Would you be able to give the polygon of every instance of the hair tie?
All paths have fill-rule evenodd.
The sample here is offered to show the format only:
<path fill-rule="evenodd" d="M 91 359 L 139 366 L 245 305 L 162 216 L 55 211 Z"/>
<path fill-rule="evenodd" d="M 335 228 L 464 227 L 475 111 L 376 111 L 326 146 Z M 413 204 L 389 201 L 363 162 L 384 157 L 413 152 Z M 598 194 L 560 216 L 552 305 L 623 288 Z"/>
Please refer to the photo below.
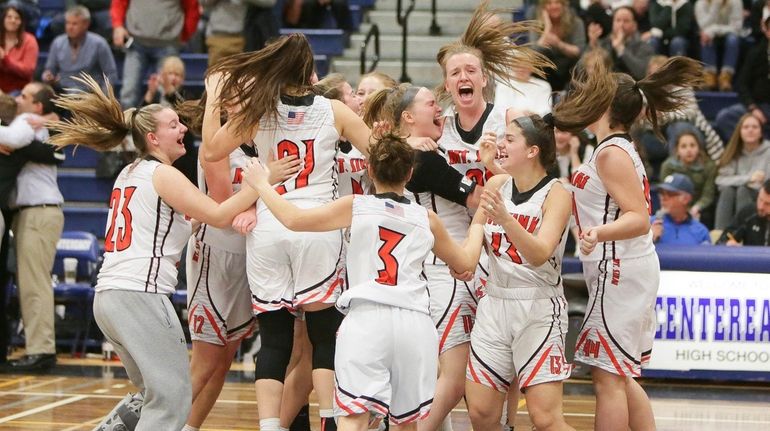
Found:
<path fill-rule="evenodd" d="M 554 128 L 554 117 L 552 113 L 549 113 L 542 117 L 542 119 L 546 125 L 552 128 Z"/>

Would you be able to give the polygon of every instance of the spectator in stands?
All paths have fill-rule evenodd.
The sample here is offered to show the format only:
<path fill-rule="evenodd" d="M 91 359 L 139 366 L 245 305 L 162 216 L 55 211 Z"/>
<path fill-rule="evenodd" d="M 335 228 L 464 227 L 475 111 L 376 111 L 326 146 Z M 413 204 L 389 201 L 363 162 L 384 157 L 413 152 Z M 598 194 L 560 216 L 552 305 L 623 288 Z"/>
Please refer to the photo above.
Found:
<path fill-rule="evenodd" d="M 248 4 L 244 21 L 245 52 L 252 52 L 263 48 L 270 40 L 279 36 L 279 31 L 281 26 L 280 17 L 282 13 L 280 9 L 283 3 L 275 0 L 243 0 Z"/>
<path fill-rule="evenodd" d="M 745 206 L 753 202 L 761 185 L 767 176 L 770 165 L 770 141 L 763 140 L 760 121 L 751 114 L 745 114 L 741 119 L 718 164 L 719 169 L 716 181 L 719 191 L 719 198 L 717 202 L 715 228 L 724 229 L 734 218 L 736 212 Z"/>
<path fill-rule="evenodd" d="M 710 211 L 715 198 L 716 186 L 715 182 L 717 171 L 716 165 L 703 151 L 699 136 L 690 130 L 680 133 L 676 140 L 675 154 L 664 161 L 661 168 L 660 177 L 666 178 L 674 174 L 681 174 L 687 176 L 693 184 L 692 200 L 689 212 L 695 218 L 707 224 L 711 217 L 700 217 L 704 211 Z"/>
<path fill-rule="evenodd" d="M 736 68 L 740 47 L 740 34 L 742 30 L 743 18 L 743 8 L 741 0 L 698 0 L 695 4 L 695 16 L 700 32 L 700 38 L 701 58 L 705 64 L 705 79 L 704 88 L 708 90 L 732 91 L 732 81 Z M 718 48 L 721 48 L 721 70 L 717 76 Z"/>
<path fill-rule="evenodd" d="M 111 0 L 66 0 L 65 2 L 68 6 L 68 10 L 74 6 L 79 5 L 88 9 L 91 17 L 89 31 L 97 34 L 101 36 L 106 40 L 112 38 L 112 27 L 110 15 L 110 10 Z M 53 18 L 46 33 L 53 37 L 63 34 L 65 30 L 66 13 L 60 14 Z"/>
<path fill-rule="evenodd" d="M 18 92 L 31 81 L 36 66 L 39 49 L 35 37 L 30 33 L 25 31 L 25 17 L 18 5 L 8 4 L 1 10 L 2 22 L 0 26 L 0 90 L 7 93 L 14 93 Z"/>
<path fill-rule="evenodd" d="M 15 8 L 23 15 L 24 19 L 23 29 L 27 32 L 34 35 L 39 27 L 40 21 L 41 11 L 38 5 L 38 0 L 12 0 L 5 2 L 1 5 L 4 7 L 10 6 Z"/>
<path fill-rule="evenodd" d="M 185 66 L 182 60 L 177 56 L 169 56 L 162 60 L 161 65 L 157 73 L 152 74 L 147 81 L 147 90 L 144 96 L 142 106 L 157 103 L 172 108 L 185 100 L 182 87 L 185 77 Z"/>
<path fill-rule="evenodd" d="M 55 166 L 29 162 L 23 167 L 17 178 L 15 195 L 11 199 L 11 207 L 19 209 L 11 225 L 15 240 L 17 261 L 17 278 L 26 345 L 25 355 L 20 359 L 8 362 L 11 369 L 17 372 L 51 368 L 56 364 L 54 324 L 54 306 L 50 275 L 53 265 L 57 244 L 63 228 L 64 219 L 61 207 L 63 199 L 57 185 L 57 171 Z M 39 82 L 33 82 L 25 86 L 17 100 L 20 113 L 44 115 L 53 112 L 53 98 L 55 94 L 52 88 Z M 36 131 L 36 137 L 41 141 L 47 139 L 48 129 L 41 128 Z"/>
<path fill-rule="evenodd" d="M 319 28 L 323 27 L 326 17 L 327 11 L 332 14 L 336 22 L 338 28 L 348 32 L 353 31 L 353 25 L 349 5 L 347 0 L 287 0 L 285 5 L 284 20 L 284 24 L 289 27 L 302 28 Z"/>
<path fill-rule="evenodd" d="M 690 179 L 685 175 L 677 173 L 667 176 L 663 182 L 657 186 L 661 204 L 661 210 L 651 217 L 651 229 L 653 236 L 653 241 L 658 244 L 688 245 L 711 244 L 710 236 L 708 228 L 693 217 L 689 212 L 689 208 L 694 192 L 694 186 Z"/>
<path fill-rule="evenodd" d="M 770 0 L 756 0 L 751 3 L 749 15 L 750 32 L 750 37 L 753 38 L 756 43 L 765 37 L 763 27 L 763 23 L 770 15 Z"/>
<path fill-rule="evenodd" d="M 573 171 L 592 156 L 595 148 L 588 137 L 583 133 L 576 135 L 569 132 L 554 129 L 556 152 L 556 168 L 553 172 L 549 171 L 553 176 L 566 180 L 566 183 L 569 183 Z"/>
<path fill-rule="evenodd" d="M 768 56 L 768 39 L 770 39 L 770 15 L 763 22 L 763 31 L 764 35 L 747 53 L 741 66 L 736 82 L 737 91 L 740 103 L 725 108 L 718 113 L 716 120 L 716 128 L 724 140 L 735 130 L 739 118 L 748 112 L 754 115 L 764 127 L 764 137 L 770 137 L 770 128 L 767 120 L 770 116 L 770 72 Z"/>
<path fill-rule="evenodd" d="M 690 37 L 694 29 L 693 5 L 687 0 L 654 0 L 650 3 L 649 16 L 651 26 L 649 43 L 657 53 L 662 54 L 667 53 L 673 57 L 677 55 L 686 56 Z"/>
<path fill-rule="evenodd" d="M 555 64 L 556 68 L 548 70 L 546 77 L 554 91 L 562 91 L 571 78 L 571 71 L 579 59 L 586 44 L 585 35 L 585 29 L 582 21 L 570 7 L 567 0 L 539 0 L 535 18 L 543 25 L 543 32 L 540 36 L 532 32 L 529 37 L 532 42 L 536 43 L 538 50 L 544 54 Z"/>
<path fill-rule="evenodd" d="M 65 17 L 65 34 L 58 36 L 52 43 L 42 77 L 43 81 L 50 85 L 64 89 L 70 88 L 84 90 L 84 85 L 73 78 L 84 72 L 95 78 L 102 88 L 106 90 L 104 79 L 105 75 L 111 83 L 116 83 L 118 79 L 116 63 L 111 50 L 106 40 L 97 34 L 88 31 L 90 24 L 90 11 L 84 6 L 76 5 L 67 10 Z"/>
<path fill-rule="evenodd" d="M 384 88 L 395 88 L 398 84 L 393 78 L 386 74 L 378 71 L 373 71 L 361 76 L 355 95 L 359 103 L 359 112 L 363 114 L 364 103 L 371 94 Z"/>
<path fill-rule="evenodd" d="M 160 69 L 149 77 L 147 84 L 147 90 L 142 100 L 141 107 L 156 103 L 173 108 L 185 101 L 185 92 L 183 88 L 185 76 L 185 66 L 180 57 L 170 56 L 162 60 Z M 198 149 L 195 145 L 194 134 L 185 134 L 183 141 L 186 153 L 174 161 L 173 166 L 182 172 L 193 184 L 197 184 L 197 169 Z"/>
<path fill-rule="evenodd" d="M 243 52 L 245 47 L 244 26 L 244 17 L 247 7 L 241 0 L 199 0 L 209 18 L 206 26 L 205 43 L 208 50 L 208 63 L 210 67 L 224 57 Z"/>
<path fill-rule="evenodd" d="M 759 191 L 756 203 L 748 205 L 741 210 L 736 216 L 731 224 L 725 229 L 717 243 L 732 246 L 737 246 L 741 245 L 750 246 L 770 246 L 770 180 L 766 180 L 763 184 Z"/>
<path fill-rule="evenodd" d="M 514 79 L 508 83 L 498 80 L 495 83 L 494 94 L 494 105 L 501 106 L 520 112 L 524 115 L 537 114 L 543 116 L 551 111 L 552 103 L 551 97 L 553 92 L 551 86 L 548 82 L 533 76 L 533 70 L 521 67 L 514 70 Z"/>
<path fill-rule="evenodd" d="M 650 60 L 654 54 L 653 48 L 642 39 L 638 31 L 636 15 L 631 7 L 623 6 L 615 10 L 612 21 L 612 33 L 600 39 L 602 32 L 601 26 L 596 23 L 589 24 L 588 29 L 589 46 L 593 49 L 602 48 L 608 52 L 612 60 L 614 70 L 619 72 L 626 73 L 639 80 L 646 76 L 648 65 Z"/>
<path fill-rule="evenodd" d="M 195 32 L 200 14 L 197 0 L 113 0 L 111 10 L 113 29 L 113 42 L 116 47 L 127 49 L 122 75 L 121 104 L 126 108 L 138 106 L 141 96 L 141 83 L 149 66 L 157 69 L 161 59 L 171 55 L 177 55 L 179 51 L 179 44 L 187 42 Z"/>
<path fill-rule="evenodd" d="M 651 36 L 650 32 L 651 30 L 651 26 L 649 18 L 649 0 L 632 0 L 631 7 L 634 9 L 637 20 L 637 24 L 638 30 L 643 41 L 648 41 Z"/>
<path fill-rule="evenodd" d="M 689 131 L 696 133 L 701 141 L 705 143 L 705 149 L 710 158 L 715 161 L 719 159 L 723 153 L 724 149 L 724 144 L 721 138 L 701 111 L 696 98 L 695 93 L 692 89 L 687 89 L 684 93 L 688 100 L 687 104 L 682 110 L 674 112 L 668 113 L 664 116 L 661 122 L 666 125 L 667 149 L 670 153 L 674 153 L 676 145 L 677 139 L 682 132 Z M 648 74 L 654 73 L 663 64 L 667 61 L 668 57 L 659 55 L 653 57 L 648 68 Z M 664 158 L 669 156 L 665 152 Z"/>

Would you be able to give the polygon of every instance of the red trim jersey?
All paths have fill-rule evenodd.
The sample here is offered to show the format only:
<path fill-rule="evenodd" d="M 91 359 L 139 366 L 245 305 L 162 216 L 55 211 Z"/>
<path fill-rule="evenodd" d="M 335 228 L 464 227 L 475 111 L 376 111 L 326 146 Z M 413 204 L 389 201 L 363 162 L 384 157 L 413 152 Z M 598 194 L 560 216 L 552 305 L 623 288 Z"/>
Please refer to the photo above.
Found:
<path fill-rule="evenodd" d="M 233 253 L 242 254 L 246 252 L 246 237 L 235 231 L 231 226 L 223 229 L 210 226 L 203 223 L 195 235 L 196 239 L 215 248 Z M 230 176 L 233 193 L 240 191 L 243 180 L 243 171 L 251 157 L 245 153 L 242 145 L 231 153 L 229 157 L 230 165 Z M 198 162 L 198 183 L 199 187 L 204 193 L 209 194 L 203 170 Z"/>
<path fill-rule="evenodd" d="M 301 162 L 300 169 L 296 174 L 275 188 L 286 200 L 312 200 L 322 204 L 337 198 L 337 173 L 336 164 L 337 144 L 340 137 L 336 127 L 331 102 L 322 96 L 292 97 L 282 96 L 277 107 L 277 122 L 268 114 L 261 119 L 254 141 L 261 163 L 268 163 L 271 154 L 280 159 L 290 155 L 296 155 Z M 260 200 L 257 209 L 258 215 L 267 212 L 267 208 Z"/>
<path fill-rule="evenodd" d="M 650 186 L 643 163 L 629 135 L 623 134 L 616 134 L 609 136 L 602 141 L 589 160 L 573 172 L 571 180 L 573 197 L 573 214 L 581 232 L 586 229 L 610 223 L 618 219 L 621 211 L 617 203 L 608 193 L 597 172 L 596 161 L 599 153 L 604 149 L 610 146 L 616 146 L 626 151 L 632 160 L 635 172 L 639 182 L 643 189 L 648 210 L 651 210 Z M 629 239 L 599 243 L 591 254 L 579 256 L 582 261 L 596 261 L 608 259 L 625 259 L 646 256 L 654 252 L 651 230 L 643 235 Z"/>
<path fill-rule="evenodd" d="M 177 212 L 162 200 L 155 190 L 152 181 L 154 171 L 161 163 L 155 160 L 141 160 L 124 168 L 116 180 L 111 196 L 105 238 L 104 262 L 99 273 L 96 288 L 96 292 L 115 289 L 165 294 L 172 294 L 177 284 L 178 266 L 182 251 L 191 236 L 191 225 L 184 215 Z"/>
<path fill-rule="evenodd" d="M 426 279 L 422 276 L 423 263 L 433 247 L 434 241 L 426 208 L 411 203 L 405 198 L 391 193 L 378 195 L 356 195 L 353 201 L 353 212 L 350 230 L 350 243 L 347 253 L 347 268 L 350 288 L 342 294 L 336 305 L 345 310 L 353 300 L 366 300 L 386 305 L 429 313 L 429 298 Z"/>
<path fill-rule="evenodd" d="M 524 288 L 543 288 L 544 298 L 555 296 L 562 293 L 561 280 L 561 267 L 567 235 L 567 228 L 562 234 L 561 241 L 547 261 L 543 265 L 535 266 L 530 263 L 517 251 L 516 247 L 510 240 L 502 227 L 488 220 L 484 227 L 485 238 L 489 259 L 489 275 L 487 286 L 489 294 L 494 296 L 493 288 L 511 289 Z M 537 235 L 542 225 L 544 203 L 551 189 L 559 180 L 546 176 L 535 188 L 528 192 L 518 193 L 515 189 L 512 177 L 499 188 L 507 210 L 528 232 Z"/>
<path fill-rule="evenodd" d="M 450 166 L 465 176 L 475 181 L 478 185 L 483 186 L 488 178 L 492 176 L 486 169 L 480 159 L 478 142 L 487 132 L 494 132 L 500 140 L 504 137 L 505 129 L 505 110 L 496 108 L 490 104 L 488 110 L 471 132 L 459 132 L 457 125 L 457 116 L 453 111 L 447 115 L 442 136 L 437 142 L 440 148 L 439 153 L 446 158 Z M 416 194 L 417 202 L 427 208 L 432 210 L 440 217 L 451 237 L 456 241 L 462 242 L 465 238 L 472 219 L 472 213 L 468 208 L 429 192 Z M 465 140 L 463 135 L 473 134 L 475 139 L 470 143 Z M 432 255 L 427 263 L 441 263 L 438 258 Z"/>
<path fill-rule="evenodd" d="M 338 190 L 339 196 L 345 196 L 353 194 L 366 194 L 371 187 L 367 174 L 367 162 L 363 154 L 349 143 L 341 143 L 340 146 L 345 146 L 349 147 L 346 153 L 341 147 L 337 154 Z"/>

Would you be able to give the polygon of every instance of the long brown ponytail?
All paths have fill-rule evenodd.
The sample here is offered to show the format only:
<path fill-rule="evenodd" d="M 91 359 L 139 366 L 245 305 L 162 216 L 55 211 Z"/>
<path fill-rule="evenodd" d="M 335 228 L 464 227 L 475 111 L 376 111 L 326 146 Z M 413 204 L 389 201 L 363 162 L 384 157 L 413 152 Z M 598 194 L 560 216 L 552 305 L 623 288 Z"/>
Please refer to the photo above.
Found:
<path fill-rule="evenodd" d="M 692 59 L 684 57 L 673 57 L 664 63 L 659 70 L 637 82 L 629 75 L 622 73 L 611 73 L 601 60 L 592 58 L 599 54 L 589 53 L 583 67 L 574 73 L 568 94 L 553 108 L 554 125 L 561 130 L 577 133 L 599 120 L 604 113 L 608 111 L 610 127 L 629 130 L 639 117 L 646 104 L 646 116 L 656 133 L 660 134 L 658 120 L 659 114 L 680 110 L 688 104 L 688 93 L 691 88 L 698 85 L 702 78 L 702 67 L 700 63 Z"/>
<path fill-rule="evenodd" d="M 308 93 L 312 91 L 311 78 L 314 71 L 313 53 L 306 37 L 301 34 L 293 34 L 279 38 L 258 51 L 233 55 L 225 58 L 208 70 L 207 76 L 222 72 L 223 78 L 219 103 L 223 110 L 232 107 L 230 120 L 238 130 L 247 130 L 256 125 L 263 116 L 268 115 L 274 120 L 277 115 L 276 110 L 280 93 L 289 89 L 300 93 Z"/>

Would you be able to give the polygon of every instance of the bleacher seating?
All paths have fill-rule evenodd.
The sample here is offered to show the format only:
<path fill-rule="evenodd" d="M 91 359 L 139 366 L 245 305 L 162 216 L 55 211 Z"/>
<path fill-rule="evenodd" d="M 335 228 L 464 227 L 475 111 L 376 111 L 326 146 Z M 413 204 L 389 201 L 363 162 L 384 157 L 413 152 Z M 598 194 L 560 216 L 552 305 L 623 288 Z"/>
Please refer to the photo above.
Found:
<path fill-rule="evenodd" d="M 93 171 L 85 172 L 59 172 L 58 177 L 59 187 L 64 197 L 65 201 L 72 201 L 102 203 L 108 203 L 114 181 L 97 178 Z"/>
<path fill-rule="evenodd" d="M 64 168 L 93 168 L 97 165 L 100 155 L 98 152 L 87 147 L 80 146 L 76 147 L 69 146 L 64 148 L 66 158 L 64 163 L 60 166 Z"/>
<path fill-rule="evenodd" d="M 58 242 L 56 256 L 52 273 L 58 276 L 59 283 L 54 286 L 54 300 L 56 304 L 65 306 L 65 321 L 70 323 L 69 328 L 69 337 L 57 336 L 57 345 L 70 346 L 73 354 L 80 348 L 81 352 L 85 352 L 86 342 L 90 337 L 93 316 L 92 307 L 94 292 L 92 284 L 100 256 L 97 239 L 91 232 L 65 231 Z M 74 258 L 78 259 L 75 283 L 65 283 L 63 264 L 64 258 Z"/>
<path fill-rule="evenodd" d="M 283 35 L 295 33 L 304 33 L 308 39 L 314 53 L 318 55 L 326 55 L 330 56 L 343 54 L 345 46 L 345 40 L 344 31 L 337 29 L 281 29 L 280 32 Z"/>
<path fill-rule="evenodd" d="M 105 233 L 105 228 L 107 223 L 108 207 L 84 207 L 65 205 L 63 208 L 65 219 L 64 230 L 74 230 L 90 232 L 99 238 L 103 238 Z"/>

